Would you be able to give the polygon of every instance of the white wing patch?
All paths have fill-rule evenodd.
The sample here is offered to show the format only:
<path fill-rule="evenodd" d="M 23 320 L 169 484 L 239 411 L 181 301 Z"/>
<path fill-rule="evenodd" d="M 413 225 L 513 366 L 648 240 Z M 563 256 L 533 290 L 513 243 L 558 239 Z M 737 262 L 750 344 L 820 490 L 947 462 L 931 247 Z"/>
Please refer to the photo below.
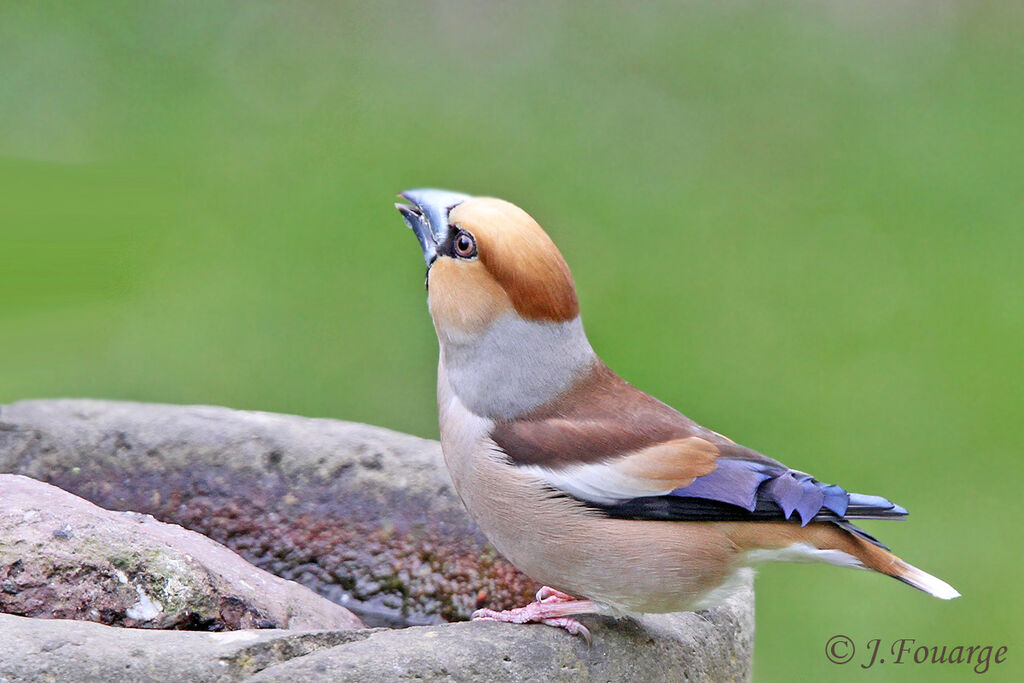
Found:
<path fill-rule="evenodd" d="M 603 505 L 611 505 L 638 497 L 666 495 L 676 489 L 652 488 L 651 481 L 625 474 L 609 463 L 571 465 L 556 470 L 538 465 L 521 466 L 517 469 L 534 476 L 551 486 L 580 499 Z"/>

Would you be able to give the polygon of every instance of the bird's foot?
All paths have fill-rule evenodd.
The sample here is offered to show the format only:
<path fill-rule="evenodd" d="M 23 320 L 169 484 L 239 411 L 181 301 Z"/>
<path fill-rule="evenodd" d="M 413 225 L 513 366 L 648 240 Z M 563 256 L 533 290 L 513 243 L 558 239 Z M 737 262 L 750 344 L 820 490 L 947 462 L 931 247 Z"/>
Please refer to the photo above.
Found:
<path fill-rule="evenodd" d="M 564 629 L 573 635 L 581 635 L 589 645 L 592 641 L 590 632 L 584 625 L 568 615 L 596 612 L 598 607 L 590 600 L 579 600 L 570 595 L 545 586 L 536 595 L 537 601 L 521 607 L 503 611 L 480 609 L 473 613 L 472 620 L 486 620 L 513 623 L 539 623 Z"/>

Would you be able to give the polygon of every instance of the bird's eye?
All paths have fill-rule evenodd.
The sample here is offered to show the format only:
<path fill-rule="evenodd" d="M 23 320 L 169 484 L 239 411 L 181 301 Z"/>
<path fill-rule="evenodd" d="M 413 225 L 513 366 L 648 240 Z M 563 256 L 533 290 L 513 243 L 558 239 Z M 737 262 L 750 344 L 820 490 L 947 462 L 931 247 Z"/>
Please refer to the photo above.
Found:
<path fill-rule="evenodd" d="M 464 258 L 470 258 L 476 254 L 476 242 L 472 235 L 465 231 L 460 231 L 456 236 L 454 242 L 454 250 L 457 255 Z"/>

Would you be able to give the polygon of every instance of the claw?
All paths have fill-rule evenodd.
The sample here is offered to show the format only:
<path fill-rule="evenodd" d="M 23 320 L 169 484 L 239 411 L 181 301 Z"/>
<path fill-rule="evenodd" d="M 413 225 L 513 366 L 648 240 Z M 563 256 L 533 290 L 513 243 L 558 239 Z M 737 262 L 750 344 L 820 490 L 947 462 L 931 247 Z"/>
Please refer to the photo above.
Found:
<path fill-rule="evenodd" d="M 535 598 L 537 602 L 567 602 L 577 600 L 573 596 L 548 586 L 543 586 L 536 594 Z"/>
<path fill-rule="evenodd" d="M 547 619 L 540 621 L 545 625 L 562 628 L 572 635 L 579 635 L 583 637 L 588 647 L 592 647 L 593 641 L 589 629 L 577 620 L 570 617 L 559 617 L 557 618 Z"/>
<path fill-rule="evenodd" d="M 523 607 L 502 611 L 498 611 L 485 608 L 476 610 L 471 616 L 474 621 L 483 620 L 513 623 L 539 623 L 564 629 L 573 635 L 581 635 L 590 646 L 592 639 L 589 630 L 569 615 L 597 612 L 599 607 L 590 600 L 579 600 L 570 595 L 545 586 L 536 595 L 537 601 Z"/>

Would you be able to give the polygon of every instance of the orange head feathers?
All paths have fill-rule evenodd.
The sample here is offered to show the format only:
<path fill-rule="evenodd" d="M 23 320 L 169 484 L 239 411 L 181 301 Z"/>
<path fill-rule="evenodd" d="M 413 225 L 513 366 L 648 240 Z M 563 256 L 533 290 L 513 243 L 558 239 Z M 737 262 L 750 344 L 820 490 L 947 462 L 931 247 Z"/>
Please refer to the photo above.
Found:
<path fill-rule="evenodd" d="M 513 311 L 523 319 L 540 322 L 565 322 L 577 318 L 579 311 L 575 288 L 569 268 L 552 240 L 529 214 L 509 202 L 489 197 L 473 197 L 435 190 L 412 190 L 401 194 L 414 205 L 396 205 L 419 239 L 427 262 L 431 312 L 438 327 L 465 332 L 480 330 L 502 314 Z"/>

